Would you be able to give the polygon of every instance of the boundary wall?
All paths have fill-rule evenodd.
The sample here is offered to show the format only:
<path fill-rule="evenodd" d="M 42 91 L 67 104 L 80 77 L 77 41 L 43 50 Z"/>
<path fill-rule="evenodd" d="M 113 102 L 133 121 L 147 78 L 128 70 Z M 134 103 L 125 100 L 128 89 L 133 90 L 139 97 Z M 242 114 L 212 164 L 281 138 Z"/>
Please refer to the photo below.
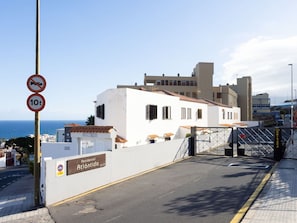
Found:
<path fill-rule="evenodd" d="M 184 138 L 169 141 L 119 149 L 114 151 L 107 151 L 96 153 L 88 154 L 81 156 L 73 156 L 55 159 L 48 157 L 43 157 L 41 164 L 41 196 L 42 202 L 47 206 L 52 205 L 59 202 L 95 189 L 102 186 L 142 173 L 155 168 L 181 160 L 188 157 L 188 138 Z M 100 154 L 105 154 L 106 158 L 106 163 L 104 167 L 98 168 L 75 174 L 69 175 L 63 174 L 59 174 L 58 167 L 60 163 L 64 164 L 69 160 L 96 155 Z"/>
<path fill-rule="evenodd" d="M 0 157 L 0 168 L 6 167 L 6 155 L 5 152 L 3 157 Z"/>

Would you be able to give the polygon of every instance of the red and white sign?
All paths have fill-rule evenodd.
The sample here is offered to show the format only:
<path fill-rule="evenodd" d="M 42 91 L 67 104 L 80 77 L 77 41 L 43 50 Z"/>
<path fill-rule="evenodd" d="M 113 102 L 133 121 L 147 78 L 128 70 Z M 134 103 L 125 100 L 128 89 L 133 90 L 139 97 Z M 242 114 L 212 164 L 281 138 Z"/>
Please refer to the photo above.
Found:
<path fill-rule="evenodd" d="M 31 75 L 28 79 L 27 82 L 27 86 L 30 91 L 37 93 L 41 92 L 45 89 L 46 85 L 46 81 L 44 77 L 38 74 L 33 74 L 35 75 Z"/>
<path fill-rule="evenodd" d="M 45 98 L 41 95 L 37 93 L 33 94 L 32 94 L 28 97 L 27 101 L 27 105 L 30 110 L 36 112 L 41 111 L 45 106 Z"/>

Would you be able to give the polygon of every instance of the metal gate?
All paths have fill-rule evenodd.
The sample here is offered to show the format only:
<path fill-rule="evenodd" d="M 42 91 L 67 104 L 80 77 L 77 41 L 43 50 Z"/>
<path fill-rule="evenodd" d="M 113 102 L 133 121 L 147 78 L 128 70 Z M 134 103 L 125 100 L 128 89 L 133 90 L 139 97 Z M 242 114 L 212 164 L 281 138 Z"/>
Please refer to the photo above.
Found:
<path fill-rule="evenodd" d="M 202 153 L 221 155 L 225 155 L 225 148 L 229 148 L 229 144 L 232 142 L 233 132 L 233 128 L 229 127 L 192 127 L 192 137 L 194 134 L 194 145 L 195 153 L 197 153 L 204 154 Z"/>
<path fill-rule="evenodd" d="M 272 127 L 273 128 L 237 128 L 237 136 L 238 148 L 244 150 L 244 155 L 270 158 L 274 158 L 275 152 L 276 128 Z M 277 128 L 281 137 L 280 142 L 280 148 L 286 148 L 288 140 L 289 142 L 291 129 L 289 128 Z"/>
<path fill-rule="evenodd" d="M 217 155 L 238 156 L 244 155 L 245 156 L 250 156 L 270 158 L 275 158 L 275 152 L 276 128 L 273 127 L 269 128 L 243 128 L 221 127 L 192 127 L 191 132 L 190 145 L 193 145 L 193 154 L 213 154 Z M 290 128 L 277 128 L 279 133 L 280 138 L 277 144 L 280 144 L 279 148 L 286 148 L 288 142 L 290 138 L 291 130 Z"/>

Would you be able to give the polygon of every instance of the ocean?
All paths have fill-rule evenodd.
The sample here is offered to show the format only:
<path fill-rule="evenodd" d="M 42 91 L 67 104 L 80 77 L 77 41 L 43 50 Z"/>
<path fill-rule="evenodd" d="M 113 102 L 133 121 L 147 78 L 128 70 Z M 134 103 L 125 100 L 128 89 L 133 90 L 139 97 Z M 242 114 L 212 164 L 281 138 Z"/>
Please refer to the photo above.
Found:
<path fill-rule="evenodd" d="M 0 120 L 0 139 L 7 139 L 30 136 L 30 134 L 34 134 L 35 121 L 33 120 Z M 56 130 L 59 129 L 64 128 L 64 125 L 73 123 L 77 124 L 84 125 L 86 121 L 80 120 L 40 120 L 40 134 L 45 134 L 54 135 L 56 134 Z"/>

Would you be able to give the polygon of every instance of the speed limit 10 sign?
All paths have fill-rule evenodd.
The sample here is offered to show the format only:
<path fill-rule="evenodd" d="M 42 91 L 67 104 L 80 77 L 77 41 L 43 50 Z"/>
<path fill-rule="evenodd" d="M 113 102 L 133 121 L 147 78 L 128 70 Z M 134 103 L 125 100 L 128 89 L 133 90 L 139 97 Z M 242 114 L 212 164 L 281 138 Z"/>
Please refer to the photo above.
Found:
<path fill-rule="evenodd" d="M 32 94 L 28 97 L 27 101 L 27 105 L 30 110 L 36 112 L 41 111 L 45 106 L 45 98 L 41 95 L 37 93 L 33 94 Z"/>

